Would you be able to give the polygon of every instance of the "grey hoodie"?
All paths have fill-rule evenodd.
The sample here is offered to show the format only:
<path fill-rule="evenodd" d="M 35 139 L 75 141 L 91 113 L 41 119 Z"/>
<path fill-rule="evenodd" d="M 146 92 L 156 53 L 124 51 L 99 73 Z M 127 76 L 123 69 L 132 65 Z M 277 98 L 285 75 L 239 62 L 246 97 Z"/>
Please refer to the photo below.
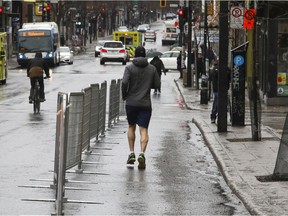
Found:
<path fill-rule="evenodd" d="M 147 107 L 151 107 L 151 103 L 150 90 L 160 87 L 160 80 L 156 69 L 153 65 L 149 64 L 146 58 L 142 57 L 138 57 L 133 59 L 132 64 L 126 66 L 123 77 L 122 82 L 122 99 L 126 101 L 126 105 L 134 106 Z"/>

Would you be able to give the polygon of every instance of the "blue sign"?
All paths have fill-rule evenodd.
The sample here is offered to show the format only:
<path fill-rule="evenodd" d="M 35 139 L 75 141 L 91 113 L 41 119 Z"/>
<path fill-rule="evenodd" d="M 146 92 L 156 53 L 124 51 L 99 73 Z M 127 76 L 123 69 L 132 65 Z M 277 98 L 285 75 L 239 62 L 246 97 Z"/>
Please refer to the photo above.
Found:
<path fill-rule="evenodd" d="M 234 60 L 234 63 L 236 66 L 240 66 L 244 64 L 244 57 L 241 55 L 237 55 L 236 57 L 235 55 L 233 62 Z"/>
<path fill-rule="evenodd" d="M 243 51 L 239 50 L 237 52 L 233 52 L 233 57 L 232 55 L 233 63 L 232 71 L 231 84 L 231 97 L 232 95 L 231 104 L 231 118 L 232 126 L 244 126 L 245 124 L 245 73 L 246 75 L 245 66 L 246 57 L 245 52 L 247 51 L 241 50 Z"/>

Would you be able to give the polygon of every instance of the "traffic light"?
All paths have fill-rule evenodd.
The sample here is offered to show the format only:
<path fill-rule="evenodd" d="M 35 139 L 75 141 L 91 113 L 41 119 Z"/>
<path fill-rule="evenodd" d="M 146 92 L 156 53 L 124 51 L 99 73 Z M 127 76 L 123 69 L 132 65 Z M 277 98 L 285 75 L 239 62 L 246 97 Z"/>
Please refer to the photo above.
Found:
<path fill-rule="evenodd" d="M 42 22 L 45 22 L 46 20 L 46 5 L 45 7 L 43 3 L 42 6 Z"/>
<path fill-rule="evenodd" d="M 166 7 L 166 0 L 160 0 L 160 8 Z"/>
<path fill-rule="evenodd" d="M 188 12 L 187 7 L 183 7 L 179 9 L 178 12 L 179 27 L 182 31 L 183 29 L 185 24 L 188 20 Z"/>
<path fill-rule="evenodd" d="M 105 8 L 103 8 L 105 7 L 101 8 L 101 12 L 104 13 L 105 13 Z"/>
<path fill-rule="evenodd" d="M 81 18 L 82 17 L 77 17 L 75 24 L 76 26 L 76 34 L 80 34 L 81 32 L 82 25 Z"/>
<path fill-rule="evenodd" d="M 3 12 L 3 7 L 0 7 L 0 14 L 4 13 Z"/>
<path fill-rule="evenodd" d="M 50 21 L 50 13 L 51 9 L 50 5 L 46 5 L 46 16 L 47 16 L 46 20 L 49 21 Z"/>
<path fill-rule="evenodd" d="M 2 11 L 9 13 L 9 12 L 11 9 L 11 1 L 2 1 Z"/>

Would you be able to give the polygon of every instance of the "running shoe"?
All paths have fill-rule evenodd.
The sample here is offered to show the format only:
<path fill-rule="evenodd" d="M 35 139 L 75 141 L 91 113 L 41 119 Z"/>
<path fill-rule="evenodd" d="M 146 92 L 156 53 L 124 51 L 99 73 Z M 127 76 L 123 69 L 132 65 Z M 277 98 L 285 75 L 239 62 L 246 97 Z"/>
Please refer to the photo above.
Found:
<path fill-rule="evenodd" d="M 133 153 L 131 153 L 128 157 L 127 164 L 134 164 L 134 163 L 136 160 L 135 154 Z"/>
<path fill-rule="evenodd" d="M 138 160 L 139 164 L 138 167 L 140 169 L 145 169 L 146 167 L 145 161 L 145 157 L 143 153 L 142 153 L 138 156 Z"/>

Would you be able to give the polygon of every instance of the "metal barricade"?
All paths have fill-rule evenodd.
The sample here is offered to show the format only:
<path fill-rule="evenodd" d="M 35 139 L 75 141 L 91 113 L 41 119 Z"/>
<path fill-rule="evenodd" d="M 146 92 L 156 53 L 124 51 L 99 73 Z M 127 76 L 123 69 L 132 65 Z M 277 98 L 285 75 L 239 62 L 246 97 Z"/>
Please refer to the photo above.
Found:
<path fill-rule="evenodd" d="M 107 81 L 101 83 L 101 87 L 99 90 L 99 84 L 93 84 L 79 92 L 74 92 L 69 94 L 65 93 L 58 93 L 57 115 L 55 149 L 55 154 L 53 187 L 56 188 L 56 215 L 62 215 L 63 205 L 67 200 L 64 198 L 65 192 L 65 175 L 67 170 L 77 165 L 78 165 L 77 173 L 83 173 L 81 168 L 82 164 L 82 152 L 85 150 L 89 151 L 91 138 L 96 137 L 96 141 L 100 135 L 105 136 L 107 93 Z M 109 95 L 109 103 L 108 124 L 110 127 L 113 120 L 115 124 L 117 117 L 119 121 L 120 101 L 120 90 L 121 80 L 119 79 L 116 84 L 116 80 L 112 80 Z"/>
<path fill-rule="evenodd" d="M 110 89 L 109 104 L 109 108 L 108 125 L 108 129 L 111 129 L 113 123 L 116 123 L 119 118 L 119 110 L 120 92 L 120 79 L 116 84 L 116 80 L 112 80 L 111 82 Z"/>
<path fill-rule="evenodd" d="M 56 195 L 55 210 L 57 215 L 62 215 L 63 201 L 64 197 L 65 173 L 66 162 L 67 148 L 67 134 L 68 112 L 69 108 L 67 108 L 67 103 L 68 95 L 65 93 L 58 93 L 57 108 L 56 132 L 55 146 L 55 150 L 54 173 L 54 177 L 53 182 L 56 187 Z"/>
<path fill-rule="evenodd" d="M 69 113 L 68 129 L 67 146 L 67 161 L 66 170 L 71 168 L 78 164 L 78 167 L 81 167 L 82 145 L 82 136 L 83 130 L 82 132 L 83 118 L 84 96 L 84 92 L 76 92 L 70 94 L 69 103 L 69 108 L 70 106 Z"/>
<path fill-rule="evenodd" d="M 90 126 L 90 139 L 94 138 L 98 139 L 98 135 L 99 113 L 99 107 L 100 93 L 99 84 L 91 84 L 92 93 L 91 100 Z"/>
<path fill-rule="evenodd" d="M 106 81 L 102 83 L 101 82 L 101 86 L 99 100 L 99 118 L 98 131 L 99 135 L 103 136 L 104 138 L 105 134 L 105 130 L 106 116 L 106 103 L 107 87 L 107 83 Z"/>
<path fill-rule="evenodd" d="M 91 107 L 92 89 L 91 87 L 88 87 L 81 91 L 84 92 L 84 99 L 83 116 L 82 135 L 82 151 L 86 150 L 85 149 L 89 150 L 90 148 L 90 125 Z"/>

